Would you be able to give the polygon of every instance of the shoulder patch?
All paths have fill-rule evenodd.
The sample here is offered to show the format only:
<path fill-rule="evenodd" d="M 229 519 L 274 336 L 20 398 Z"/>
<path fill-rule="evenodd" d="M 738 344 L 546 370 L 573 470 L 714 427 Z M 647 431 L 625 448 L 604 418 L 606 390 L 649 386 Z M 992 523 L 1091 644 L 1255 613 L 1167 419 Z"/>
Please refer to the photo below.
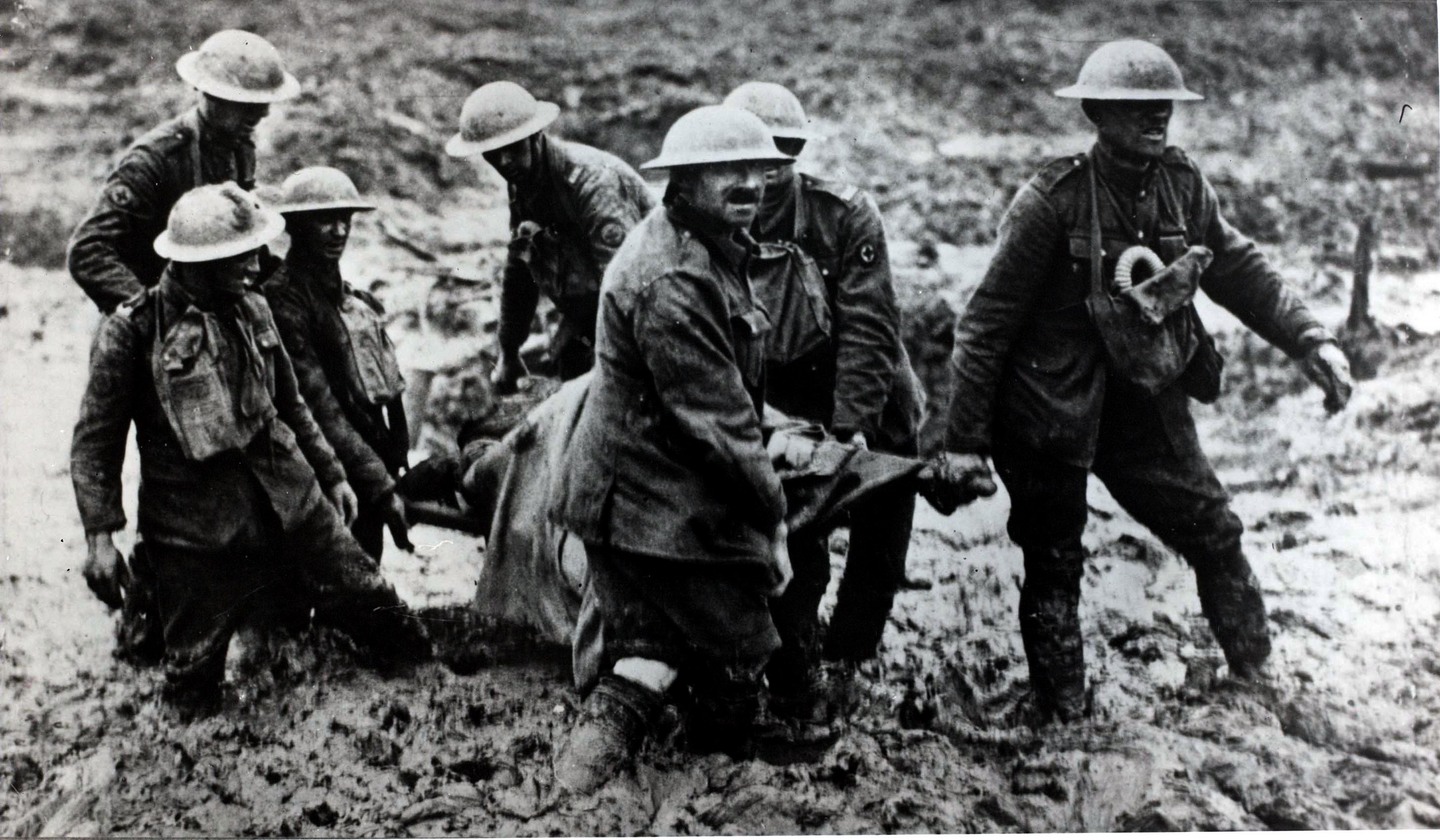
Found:
<path fill-rule="evenodd" d="M 1047 193 L 1052 191 L 1063 181 L 1084 171 L 1086 159 L 1086 155 L 1071 155 L 1050 161 L 1038 171 L 1032 179 L 1032 183 L 1039 189 Z"/>
<path fill-rule="evenodd" d="M 612 221 L 607 223 L 602 227 L 599 238 L 601 242 L 608 247 L 615 248 L 619 246 L 624 240 L 626 233 L 625 228 L 618 222 Z"/>
<path fill-rule="evenodd" d="M 106 187 L 104 194 L 105 200 L 111 205 L 119 209 L 130 211 L 138 207 L 138 199 L 130 186 L 122 182 L 115 182 Z"/>
<path fill-rule="evenodd" d="M 877 258 L 877 254 L 875 246 L 871 243 L 866 242 L 860 246 L 857 256 L 861 264 L 866 266 L 873 265 Z"/>

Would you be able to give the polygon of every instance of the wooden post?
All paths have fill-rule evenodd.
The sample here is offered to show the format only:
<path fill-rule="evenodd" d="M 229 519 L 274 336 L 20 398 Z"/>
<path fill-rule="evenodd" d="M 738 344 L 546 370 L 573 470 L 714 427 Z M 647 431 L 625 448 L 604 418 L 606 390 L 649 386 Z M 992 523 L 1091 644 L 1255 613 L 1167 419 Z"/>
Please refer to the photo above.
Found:
<path fill-rule="evenodd" d="M 1354 274 L 1351 305 L 1346 323 L 1347 331 L 1353 334 L 1375 331 L 1376 326 L 1370 312 L 1370 277 L 1374 262 L 1374 252 L 1378 237 L 1378 227 L 1376 215 L 1372 213 L 1367 215 L 1361 220 L 1357 237 L 1354 261 Z"/>

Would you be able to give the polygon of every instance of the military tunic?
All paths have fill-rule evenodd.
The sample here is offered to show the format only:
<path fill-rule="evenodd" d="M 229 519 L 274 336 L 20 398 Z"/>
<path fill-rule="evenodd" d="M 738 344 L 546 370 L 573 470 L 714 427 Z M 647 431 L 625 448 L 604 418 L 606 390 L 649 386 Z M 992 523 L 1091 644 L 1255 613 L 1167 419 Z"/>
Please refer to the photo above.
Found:
<path fill-rule="evenodd" d="M 169 212 L 181 195 L 197 186 L 234 181 L 243 189 L 253 190 L 255 181 L 255 150 L 250 138 L 230 138 L 208 129 L 198 109 L 192 109 L 157 126 L 133 142 L 109 176 L 93 209 L 74 231 L 68 247 L 68 267 L 73 278 L 102 311 L 107 313 L 157 281 L 167 261 L 154 253 L 153 242 L 166 227 Z"/>
<path fill-rule="evenodd" d="M 592 366 L 598 297 L 602 276 L 628 232 L 656 205 L 643 179 L 628 165 L 612 154 L 577 143 L 563 142 L 541 134 L 533 180 L 523 185 L 509 185 L 511 241 L 502 280 L 499 343 L 505 353 L 517 353 L 527 336 L 541 293 L 551 299 L 562 318 L 551 353 L 562 379 L 572 379 Z"/>
<path fill-rule="evenodd" d="M 72 441 L 71 472 L 81 519 L 87 533 L 111 533 L 126 526 L 120 481 L 127 435 L 133 421 L 140 458 L 139 529 L 155 571 L 164 630 L 166 673 L 173 686 L 203 688 L 219 684 L 230 635 L 252 608 L 303 589 L 355 636 L 394 647 L 418 637 L 413 621 L 394 609 L 403 605 L 320 491 L 343 480 L 344 472 L 302 399 L 268 306 L 254 293 L 222 312 L 202 312 L 166 274 L 157 286 L 104 320 L 94 340 L 89 379 Z"/>
<path fill-rule="evenodd" d="M 1094 471 L 1124 508 L 1193 565 L 1203 612 L 1232 667 L 1263 662 L 1270 648 L 1261 593 L 1240 546 L 1242 525 L 1200 447 L 1184 389 L 1178 381 L 1152 394 L 1111 363 L 1085 300 L 1092 293 L 1089 172 L 1095 166 L 1104 279 L 1108 284 L 1119 254 L 1132 245 L 1148 245 L 1168 264 L 1194 244 L 1211 248 L 1215 259 L 1199 279 L 1200 288 L 1267 340 L 1296 357 L 1330 337 L 1250 241 L 1222 218 L 1215 192 L 1196 165 L 1176 147 L 1141 170 L 1114 160 L 1098 145 L 1091 154 L 1053 161 L 1020 190 L 1001 222 L 999 242 L 989 270 L 957 325 L 952 371 L 955 390 L 948 421 L 947 450 L 990 453 L 1011 497 L 1009 533 L 1024 551 L 1026 574 L 1019 616 L 1034 686 L 1042 702 L 1070 717 L 1083 707 L 1083 655 L 1077 612 L 1084 553 L 1080 542 L 1086 519 L 1086 473 Z"/>
<path fill-rule="evenodd" d="M 395 488 L 395 478 L 405 466 L 408 455 L 408 427 L 399 394 L 403 387 L 393 349 L 378 320 L 384 309 L 374 297 L 351 287 L 341 279 L 337 263 L 302 260 L 292 256 L 262 284 L 295 372 L 301 394 L 329 443 L 333 446 L 362 505 L 352 530 L 369 553 L 379 558 L 383 545 L 382 508 Z M 347 327 L 347 317 L 367 321 L 354 330 Z M 380 364 L 357 364 L 356 356 L 362 354 Z M 371 393 L 377 389 L 389 396 L 378 404 Z M 367 375 L 379 381 L 372 385 L 356 380 Z"/>
<path fill-rule="evenodd" d="M 791 259 L 789 278 L 775 277 L 771 282 L 818 283 L 829 331 L 818 329 L 814 348 L 797 359 L 770 357 L 767 364 L 766 402 L 791 415 L 820 424 L 842 438 L 859 431 L 876 451 L 915 456 L 922 409 L 921 392 L 904 347 L 883 222 L 872 198 L 858 188 L 800 173 L 783 193 L 767 189 L 763 210 L 753 227 L 760 242 L 796 243 L 815 266 Z M 901 484 L 854 508 L 845 571 L 824 649 L 827 657 L 857 660 L 875 655 L 896 591 L 903 582 L 915 504 L 913 487 Z M 796 578 L 772 609 L 785 644 L 770 665 L 772 691 L 803 677 L 818 653 L 818 608 L 831 576 L 827 534 L 795 533 L 789 546 Z M 770 305 L 778 334 L 808 345 L 797 333 L 820 327 L 797 297 Z"/>
<path fill-rule="evenodd" d="M 694 651 L 721 662 L 721 669 L 762 664 L 778 643 L 763 593 L 778 580 L 769 540 L 786 512 L 781 486 L 765 450 L 762 429 L 765 315 L 752 298 L 747 275 L 748 237 L 744 232 L 714 231 L 679 204 L 654 210 L 628 237 L 609 268 L 601 293 L 596 366 L 587 401 L 574 433 L 555 499 L 557 521 L 585 540 L 604 617 L 610 656 L 644 655 L 679 665 Z"/>

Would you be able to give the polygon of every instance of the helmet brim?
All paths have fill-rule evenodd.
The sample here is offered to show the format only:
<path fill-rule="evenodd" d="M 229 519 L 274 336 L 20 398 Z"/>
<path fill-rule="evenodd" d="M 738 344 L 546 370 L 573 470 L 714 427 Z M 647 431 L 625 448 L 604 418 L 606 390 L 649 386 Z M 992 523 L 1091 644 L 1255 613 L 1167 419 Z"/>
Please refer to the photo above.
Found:
<path fill-rule="evenodd" d="M 198 66 L 200 52 L 190 52 L 182 56 L 176 63 L 177 74 L 185 81 L 202 92 L 219 99 L 246 104 L 270 104 L 288 100 L 298 96 L 301 88 L 299 80 L 288 71 L 284 71 L 284 78 L 281 84 L 273 90 L 259 91 L 239 87 L 216 80 L 203 73 Z"/>
<path fill-rule="evenodd" d="M 445 146 L 446 154 L 455 157 L 473 157 L 508 145 L 537 133 L 549 126 L 559 116 L 560 108 L 554 103 L 539 100 L 536 113 L 529 119 L 512 129 L 482 140 L 467 140 L 462 133 L 457 133 L 449 139 Z"/>
<path fill-rule="evenodd" d="M 1086 99 L 1120 101 L 1155 101 L 1160 100 L 1183 101 L 1197 101 L 1205 99 L 1203 95 L 1181 88 L 1175 89 L 1150 90 L 1133 88 L 1103 87 L 1076 84 L 1055 91 L 1054 95 L 1061 98 L 1074 99 Z"/>
<path fill-rule="evenodd" d="M 280 214 L 271 209 L 262 207 L 259 212 L 263 214 L 264 222 L 260 229 L 239 240 L 208 245 L 185 245 L 176 243 L 170 238 L 168 230 L 161 233 L 154 242 L 154 250 L 161 257 L 178 263 L 194 263 L 211 261 L 236 256 L 256 249 L 276 238 L 284 231 L 285 221 Z"/>
<path fill-rule="evenodd" d="M 372 211 L 376 209 L 376 205 L 362 201 L 335 200 L 326 202 L 306 202 L 290 204 L 280 204 L 270 205 L 272 210 L 283 215 L 307 212 L 313 212 L 335 210 L 349 210 L 359 212 Z"/>
<path fill-rule="evenodd" d="M 663 155 L 639 165 L 640 170 L 652 170 L 665 169 L 683 166 L 746 162 L 761 163 L 796 163 L 796 158 L 788 155 L 758 152 L 752 155 L 743 154 L 737 155 L 733 152 L 723 151 L 717 151 L 708 153 L 675 155 L 669 156 Z"/>
<path fill-rule="evenodd" d="M 772 139 L 790 139 L 806 141 L 825 141 L 828 137 L 817 132 L 802 128 L 785 128 L 771 128 Z"/>

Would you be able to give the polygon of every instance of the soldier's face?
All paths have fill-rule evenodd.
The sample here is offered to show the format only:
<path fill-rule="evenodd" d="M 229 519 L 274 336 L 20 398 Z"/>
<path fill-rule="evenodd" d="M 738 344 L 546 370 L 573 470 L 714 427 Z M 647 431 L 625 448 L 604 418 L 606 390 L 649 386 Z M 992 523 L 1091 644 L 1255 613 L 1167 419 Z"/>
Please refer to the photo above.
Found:
<path fill-rule="evenodd" d="M 765 164 L 756 162 L 732 162 L 697 166 L 688 198 L 695 210 L 729 227 L 748 228 L 758 212 L 765 184 Z"/>
<path fill-rule="evenodd" d="M 270 106 L 264 103 L 241 103 L 220 99 L 207 95 L 202 95 L 202 110 L 209 124 L 223 133 L 235 136 L 251 136 L 260 121 L 268 115 Z"/>
<path fill-rule="evenodd" d="M 239 298 L 258 277 L 260 269 L 259 251 L 255 250 L 239 255 L 210 262 L 205 280 L 213 299 L 221 302 Z"/>
<path fill-rule="evenodd" d="M 1173 113 L 1173 103 L 1168 100 L 1152 101 L 1099 101 L 1093 106 L 1092 115 L 1101 141 L 1112 150 L 1121 154 L 1142 158 L 1158 158 L 1165 150 L 1169 123 Z"/>
<path fill-rule="evenodd" d="M 765 183 L 768 190 L 788 185 L 794 178 L 794 163 L 775 163 L 766 165 L 765 172 Z M 782 152 L 793 157 L 798 157 L 806 144 L 805 140 L 795 138 L 777 137 L 773 139 L 777 148 Z"/>
<path fill-rule="evenodd" d="M 293 247 L 297 247 L 308 253 L 331 260 L 338 260 L 342 256 L 348 242 L 353 218 L 353 210 L 329 210 L 290 214 L 287 219 L 287 230 L 292 238 Z"/>
<path fill-rule="evenodd" d="M 509 182 L 514 183 L 528 173 L 533 163 L 534 157 L 532 138 L 528 137 L 497 149 L 482 153 L 482 157 Z"/>

